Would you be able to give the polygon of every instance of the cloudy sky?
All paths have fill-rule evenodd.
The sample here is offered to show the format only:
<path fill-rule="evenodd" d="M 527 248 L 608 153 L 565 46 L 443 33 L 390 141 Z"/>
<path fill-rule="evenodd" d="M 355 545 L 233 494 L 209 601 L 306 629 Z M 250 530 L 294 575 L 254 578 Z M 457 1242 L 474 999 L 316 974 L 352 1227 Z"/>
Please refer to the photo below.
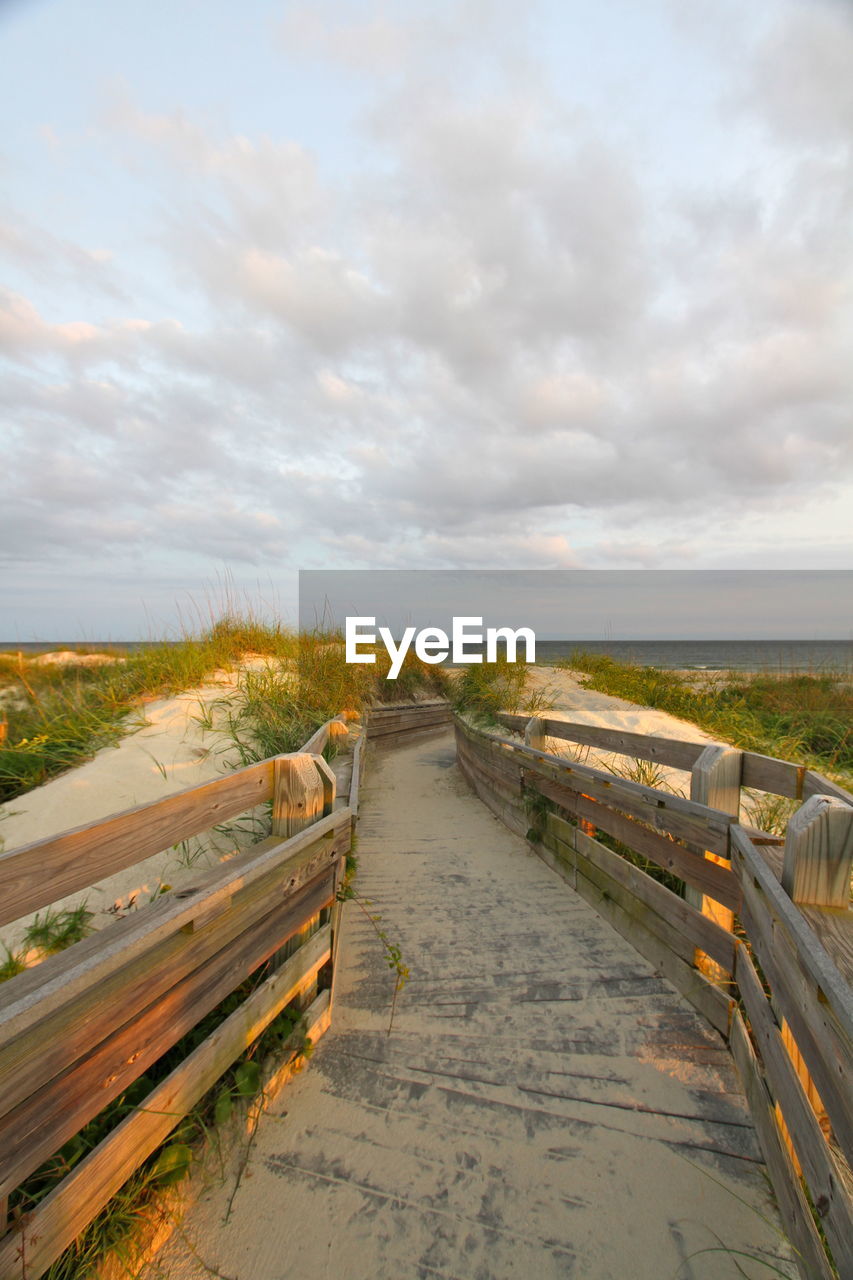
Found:
<path fill-rule="evenodd" d="M 444 0 L 0 0 L 2 126 L 0 146 L 0 639 L 124 638 L 157 634 L 216 599 L 225 582 L 265 605 L 294 609 L 297 568 L 850 568 L 853 500 L 853 6 L 842 0 Z"/>

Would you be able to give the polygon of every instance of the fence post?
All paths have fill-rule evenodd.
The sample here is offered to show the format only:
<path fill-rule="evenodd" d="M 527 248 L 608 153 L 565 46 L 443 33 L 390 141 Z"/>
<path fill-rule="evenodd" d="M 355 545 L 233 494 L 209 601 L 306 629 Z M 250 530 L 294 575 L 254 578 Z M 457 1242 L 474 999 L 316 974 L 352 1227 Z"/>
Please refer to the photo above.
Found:
<path fill-rule="evenodd" d="M 314 756 L 303 752 L 276 757 L 274 764 L 274 779 L 272 821 L 272 834 L 288 838 L 298 833 L 323 816 L 326 800 L 326 782 L 318 767 Z"/>
<path fill-rule="evenodd" d="M 279 756 L 275 759 L 272 818 L 272 834 L 286 838 L 292 837 L 333 811 L 336 793 L 336 781 L 335 774 L 322 756 L 303 752 Z M 274 957 L 276 965 L 282 964 L 312 936 L 323 923 L 321 912 L 287 941 Z M 306 1009 L 317 995 L 317 983 L 315 978 L 300 994 L 298 1003 L 301 1008 Z"/>
<path fill-rule="evenodd" d="M 850 879 L 853 862 L 853 808 L 841 799 L 826 795 L 814 795 L 793 814 L 787 825 L 782 878 L 782 886 L 795 903 L 847 910 L 850 902 Z"/>
<path fill-rule="evenodd" d="M 694 801 L 722 811 L 738 819 L 740 811 L 740 791 L 743 761 L 743 754 L 741 750 L 720 744 L 709 744 L 697 759 L 691 771 L 691 783 L 690 798 Z M 733 925 L 733 912 L 699 890 L 686 886 L 685 899 L 730 932 Z M 698 948 L 695 954 L 695 965 L 712 980 L 725 981 L 729 976 L 723 968 Z M 727 867 L 729 861 L 705 850 L 705 858 Z"/>
<path fill-rule="evenodd" d="M 546 738 L 545 725 L 543 719 L 536 717 L 532 717 L 527 722 L 524 733 L 524 739 L 525 745 L 537 750 L 544 751 Z"/>

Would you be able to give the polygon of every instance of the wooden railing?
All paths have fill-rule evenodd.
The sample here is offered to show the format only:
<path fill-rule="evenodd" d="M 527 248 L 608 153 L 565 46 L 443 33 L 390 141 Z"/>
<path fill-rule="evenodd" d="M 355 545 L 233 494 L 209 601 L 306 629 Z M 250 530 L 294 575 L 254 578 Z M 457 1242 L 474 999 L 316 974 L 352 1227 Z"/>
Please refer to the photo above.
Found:
<path fill-rule="evenodd" d="M 56 1259 L 228 1068 L 288 1004 L 296 1002 L 304 1012 L 300 1039 L 316 1039 L 329 1025 L 337 926 L 337 900 L 356 812 L 363 735 L 356 742 L 347 802 L 337 801 L 335 776 L 320 753 L 330 737 L 348 732 L 337 719 L 321 727 L 300 752 L 267 760 L 216 780 L 0 856 L 0 924 L 17 919 L 264 802 L 272 801 L 272 836 L 0 986 L 0 1235 L 5 1222 L 7 1197 L 260 966 L 275 956 L 270 975 L 34 1208 L 12 1222 L 0 1242 L 0 1280 L 34 1280 Z"/>
<path fill-rule="evenodd" d="M 849 908 L 853 836 L 853 796 L 808 768 L 718 744 L 692 743 L 540 718 L 503 715 L 503 725 L 524 735 L 524 743 L 455 718 L 458 763 L 476 792 L 511 829 L 526 835 L 533 848 L 673 983 L 727 1040 L 740 1075 L 784 1221 L 804 1278 L 853 1277 L 853 1003 L 849 982 L 853 961 L 853 913 Z M 539 749 L 550 737 L 691 772 L 689 799 Z M 784 841 L 738 822 L 742 785 L 806 801 L 790 821 Z M 650 862 L 684 882 L 690 901 L 645 871 Z"/>
<path fill-rule="evenodd" d="M 415 702 L 378 705 L 370 709 L 367 732 L 371 740 L 391 742 L 450 726 L 452 722 L 452 714 L 449 702 L 443 698 Z"/>

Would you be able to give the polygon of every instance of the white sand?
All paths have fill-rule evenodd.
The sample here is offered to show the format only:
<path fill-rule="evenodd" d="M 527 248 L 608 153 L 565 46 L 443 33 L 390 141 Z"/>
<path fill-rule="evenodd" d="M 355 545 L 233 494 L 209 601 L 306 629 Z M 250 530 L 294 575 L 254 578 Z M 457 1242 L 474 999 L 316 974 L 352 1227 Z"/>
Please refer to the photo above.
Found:
<path fill-rule="evenodd" d="M 235 691 L 237 675 L 217 672 L 205 686 L 171 698 L 148 703 L 144 710 L 144 727 L 132 731 L 115 746 L 104 747 L 91 760 L 0 807 L 0 851 L 6 852 L 132 807 L 161 798 L 228 772 L 234 753 L 226 737 L 215 729 L 206 731 L 196 718 Z M 234 848 L 234 842 L 222 841 L 218 850 L 210 847 L 211 840 L 196 840 L 182 850 L 166 850 L 55 904 L 57 908 L 73 907 L 84 901 L 94 914 L 93 924 L 97 929 L 114 918 L 112 909 L 144 904 L 165 883 L 178 885 Z M 31 916 L 0 929 L 0 941 L 13 950 L 19 946 Z"/>

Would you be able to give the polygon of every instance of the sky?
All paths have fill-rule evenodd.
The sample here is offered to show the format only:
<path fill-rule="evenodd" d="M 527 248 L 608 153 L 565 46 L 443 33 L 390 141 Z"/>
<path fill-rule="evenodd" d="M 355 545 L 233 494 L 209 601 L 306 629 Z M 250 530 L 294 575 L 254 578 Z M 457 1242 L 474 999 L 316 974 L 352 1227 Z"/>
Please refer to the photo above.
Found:
<path fill-rule="evenodd" d="M 353 625 L 363 635 L 385 625 L 399 640 L 406 628 L 440 628 L 451 635 L 454 617 L 472 619 L 465 629 L 480 634 L 486 628 L 529 628 L 539 640 L 833 640 L 853 643 L 853 570 L 721 570 L 591 569 L 529 570 L 310 570 L 299 572 L 299 630 L 345 629 L 349 618 L 374 619 Z"/>
<path fill-rule="evenodd" d="M 853 567 L 853 6 L 846 0 L 489 0 L 243 0 L 0 0 L 0 641 L 151 638 L 190 625 L 232 602 L 295 619 L 298 569 L 848 569 Z"/>

